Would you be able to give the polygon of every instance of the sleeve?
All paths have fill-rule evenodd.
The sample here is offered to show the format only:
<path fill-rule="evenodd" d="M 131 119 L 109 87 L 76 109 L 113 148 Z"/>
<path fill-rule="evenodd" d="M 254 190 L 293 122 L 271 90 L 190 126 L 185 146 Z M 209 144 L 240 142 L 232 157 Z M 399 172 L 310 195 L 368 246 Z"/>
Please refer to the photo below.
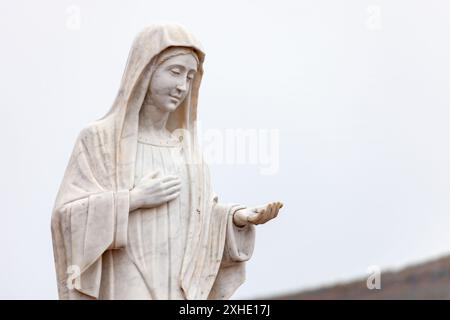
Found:
<path fill-rule="evenodd" d="M 60 228 L 66 253 L 67 267 L 76 268 L 79 272 L 79 279 L 74 279 L 76 284 L 75 288 L 83 293 L 98 298 L 101 272 L 101 257 L 105 251 L 123 248 L 126 244 L 127 240 L 127 234 L 129 209 L 128 190 L 116 192 L 106 192 L 89 196 L 89 197 L 75 201 L 66 205 L 59 210 L 60 220 Z"/>
<path fill-rule="evenodd" d="M 229 206 L 227 219 L 225 243 L 221 263 L 213 286 L 208 296 L 209 300 L 225 300 L 230 298 L 237 289 L 245 280 L 245 270 L 246 262 L 252 257 L 255 241 L 255 227 L 252 223 L 241 227 L 236 226 L 233 221 L 233 216 L 236 211 L 246 206 L 234 204 Z M 217 203 L 217 196 L 213 199 Z"/>
<path fill-rule="evenodd" d="M 233 219 L 234 213 L 238 210 L 246 207 L 239 205 L 231 207 L 228 217 L 226 239 L 223 258 L 223 263 L 226 264 L 236 262 L 243 262 L 249 260 L 251 257 L 254 249 L 255 237 L 255 226 L 249 223 L 242 227 L 239 227 L 234 224 Z"/>
<path fill-rule="evenodd" d="M 127 238 L 129 207 L 129 190 L 106 190 L 100 187 L 93 174 L 86 154 L 76 147 L 70 161 L 58 195 L 52 219 L 52 228 L 55 251 L 59 286 L 65 286 L 67 278 L 67 269 L 79 270 L 79 275 L 74 279 L 75 287 L 79 292 L 97 298 L 99 294 L 101 275 L 102 256 L 104 252 L 125 247 L 127 243 Z"/>

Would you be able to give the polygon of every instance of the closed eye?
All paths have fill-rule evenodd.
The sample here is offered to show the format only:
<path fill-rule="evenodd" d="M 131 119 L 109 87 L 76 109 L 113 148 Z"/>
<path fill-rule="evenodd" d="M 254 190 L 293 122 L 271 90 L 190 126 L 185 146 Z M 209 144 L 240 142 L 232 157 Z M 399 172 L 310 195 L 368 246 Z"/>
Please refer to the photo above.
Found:
<path fill-rule="evenodd" d="M 195 73 L 189 73 L 188 75 L 188 79 L 193 80 L 195 75 Z"/>

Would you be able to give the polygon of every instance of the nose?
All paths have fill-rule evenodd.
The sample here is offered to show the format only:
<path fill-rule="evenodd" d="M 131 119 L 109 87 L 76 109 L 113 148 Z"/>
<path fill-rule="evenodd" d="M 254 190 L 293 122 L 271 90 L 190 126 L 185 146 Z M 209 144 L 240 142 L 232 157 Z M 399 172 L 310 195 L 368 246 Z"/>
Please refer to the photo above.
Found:
<path fill-rule="evenodd" d="M 182 80 L 177 84 L 176 88 L 181 92 L 185 92 L 187 89 L 187 82 L 185 78 L 184 80 Z"/>

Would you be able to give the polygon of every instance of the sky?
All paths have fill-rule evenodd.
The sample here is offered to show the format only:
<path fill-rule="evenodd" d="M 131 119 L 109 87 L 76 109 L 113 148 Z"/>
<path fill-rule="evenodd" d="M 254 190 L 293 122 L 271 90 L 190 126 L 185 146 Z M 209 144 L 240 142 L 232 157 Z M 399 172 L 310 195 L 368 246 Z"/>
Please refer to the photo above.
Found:
<path fill-rule="evenodd" d="M 205 71 L 200 91 L 199 114 L 203 144 L 210 158 L 214 189 L 220 201 L 254 206 L 281 200 L 285 205 L 276 219 L 258 227 L 254 255 L 247 264 L 246 280 L 233 297 L 246 299 L 311 288 L 367 275 L 370 266 L 379 266 L 382 272 L 450 253 L 450 152 L 448 147 L 450 108 L 450 45 L 448 40 L 450 5 L 447 1 L 365 0 L 264 1 L 234 0 L 220 3 L 208 1 L 80 1 L 18 1 L 0 2 L 0 35 L 2 40 L 0 84 L 2 88 L 0 115 L 3 120 L 0 139 L 2 149 L 0 191 L 3 208 L 1 212 L 0 299 L 58 299 L 50 229 L 51 210 L 76 137 L 82 128 L 108 111 L 115 97 L 133 38 L 144 27 L 154 22 L 171 21 L 183 24 L 200 40 L 206 53 Z M 245 133 L 253 140 L 248 157 L 233 143 Z"/>

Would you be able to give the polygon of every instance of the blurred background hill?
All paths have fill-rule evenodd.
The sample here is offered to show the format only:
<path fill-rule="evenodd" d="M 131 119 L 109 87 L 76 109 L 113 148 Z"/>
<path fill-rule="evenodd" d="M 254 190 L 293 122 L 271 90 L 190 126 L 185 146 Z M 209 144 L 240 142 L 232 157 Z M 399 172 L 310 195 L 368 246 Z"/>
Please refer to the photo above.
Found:
<path fill-rule="evenodd" d="M 279 300 L 288 299 L 301 300 L 320 299 L 425 299 L 450 299 L 450 255 L 436 259 L 416 264 L 397 270 L 381 271 L 381 289 L 368 290 L 367 285 L 367 277 L 362 277 L 346 283 L 338 283 L 328 286 L 271 297 L 262 297 L 266 298 Z"/>

